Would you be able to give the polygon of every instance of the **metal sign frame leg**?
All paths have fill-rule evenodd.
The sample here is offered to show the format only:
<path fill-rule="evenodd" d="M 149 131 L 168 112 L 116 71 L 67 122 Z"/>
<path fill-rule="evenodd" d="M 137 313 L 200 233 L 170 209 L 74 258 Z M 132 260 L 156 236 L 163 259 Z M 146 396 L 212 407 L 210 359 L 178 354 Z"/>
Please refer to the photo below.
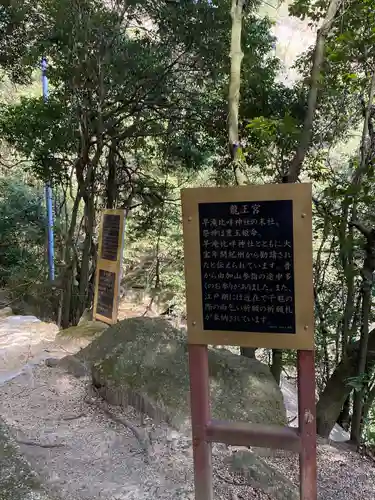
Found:
<path fill-rule="evenodd" d="M 193 447 L 195 490 L 195 500 L 213 500 L 213 484 L 211 442 L 216 441 L 209 434 L 209 429 L 214 427 L 211 421 L 210 412 L 209 371 L 208 362 L 208 345 L 189 344 L 189 368 L 190 374 L 191 408 Z M 298 350 L 297 355 L 298 385 L 298 407 L 300 444 L 299 448 L 300 466 L 300 500 L 317 500 L 316 424 L 315 397 L 315 376 L 314 351 L 308 350 Z M 228 423 L 225 432 L 232 431 L 230 440 L 221 436 L 218 440 L 227 443 L 232 440 L 236 442 L 236 427 Z M 281 449 L 289 449 L 288 443 L 278 443 Z M 247 432 L 250 446 L 252 440 L 249 432 Z M 268 437 L 270 436 L 270 431 L 267 427 Z"/>
<path fill-rule="evenodd" d="M 189 344 L 190 393 L 191 397 L 191 410 L 194 466 L 195 488 L 195 500 L 213 500 L 212 465 L 212 457 L 211 444 L 207 442 L 206 435 L 206 429 L 210 419 L 210 403 L 209 380 L 208 357 L 208 345 L 203 345 Z"/>
<path fill-rule="evenodd" d="M 297 354 L 298 386 L 298 404 L 299 430 L 301 438 L 300 467 L 300 500 L 317 500 L 317 470 L 316 447 L 316 421 L 315 398 L 315 374 L 314 351 L 300 350 Z"/>

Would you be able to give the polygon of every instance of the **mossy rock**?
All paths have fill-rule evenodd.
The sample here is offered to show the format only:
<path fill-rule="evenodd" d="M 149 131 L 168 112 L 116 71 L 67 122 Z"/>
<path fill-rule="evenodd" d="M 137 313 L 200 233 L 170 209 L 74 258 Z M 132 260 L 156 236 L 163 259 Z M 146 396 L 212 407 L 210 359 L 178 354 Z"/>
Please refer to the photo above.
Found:
<path fill-rule="evenodd" d="M 155 418 L 165 420 L 179 429 L 190 425 L 189 383 L 188 364 L 188 348 L 186 334 L 183 330 L 173 328 L 168 321 L 158 318 L 133 318 L 122 321 L 106 330 L 87 347 L 83 349 L 76 355 L 81 362 L 91 365 L 94 383 L 100 389 L 102 394 L 112 404 L 131 405 Z M 253 359 L 248 359 L 232 353 L 227 350 L 210 348 L 209 355 L 212 414 L 214 419 L 285 425 L 286 415 L 282 394 L 267 366 Z"/>
<path fill-rule="evenodd" d="M 97 321 L 81 321 L 77 326 L 73 326 L 69 328 L 59 331 L 58 337 L 75 339 L 91 337 L 95 337 L 101 334 L 104 330 L 108 328 L 107 324 Z"/>
<path fill-rule="evenodd" d="M 229 469 L 235 474 L 240 476 L 246 483 L 256 489 L 260 489 L 268 494 L 275 500 L 299 500 L 300 497 L 296 486 L 288 479 L 250 451 L 239 451 L 231 456 L 228 460 Z"/>
<path fill-rule="evenodd" d="M 0 419 L 0 500 L 52 500 L 44 491 L 36 474 L 31 471 L 30 466 L 21 455 L 11 437 L 5 424 Z"/>

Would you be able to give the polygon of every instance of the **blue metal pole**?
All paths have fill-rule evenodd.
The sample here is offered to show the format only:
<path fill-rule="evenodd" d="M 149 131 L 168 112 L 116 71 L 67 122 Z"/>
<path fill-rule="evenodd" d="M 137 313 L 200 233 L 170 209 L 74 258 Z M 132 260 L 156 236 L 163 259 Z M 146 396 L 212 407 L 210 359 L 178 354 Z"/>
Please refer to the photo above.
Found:
<path fill-rule="evenodd" d="M 54 224 L 53 215 L 52 194 L 52 190 L 50 182 L 47 182 L 45 186 L 45 194 L 47 214 L 47 222 L 48 244 L 48 260 L 49 278 L 52 282 L 55 278 L 54 259 L 54 229 L 53 231 Z M 44 57 L 42 60 L 42 81 L 43 97 L 45 103 L 48 99 L 48 81 L 46 72 L 47 70 L 47 62 Z"/>

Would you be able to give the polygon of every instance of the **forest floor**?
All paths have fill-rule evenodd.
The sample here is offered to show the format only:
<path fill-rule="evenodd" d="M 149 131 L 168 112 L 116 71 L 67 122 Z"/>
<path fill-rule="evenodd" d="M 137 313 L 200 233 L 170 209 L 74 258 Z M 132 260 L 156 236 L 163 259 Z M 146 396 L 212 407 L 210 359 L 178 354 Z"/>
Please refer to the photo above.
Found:
<path fill-rule="evenodd" d="M 90 390 L 89 380 L 77 379 L 58 368 L 50 368 L 40 363 L 47 357 L 61 357 L 77 349 L 79 345 L 61 345 L 51 341 L 57 331 L 39 324 L 40 336 L 36 341 L 37 324 L 25 319 L 13 318 L 0 319 L 0 353 L 2 357 L 2 384 L 0 388 L 0 415 L 10 428 L 22 451 L 53 496 L 66 500 L 184 500 L 193 499 L 192 449 L 190 439 L 163 424 L 141 419 L 130 407 L 126 412 L 110 407 L 103 407 L 102 403 Z M 373 462 L 341 447 L 318 442 L 319 500 L 369 500 L 375 497 L 375 468 Z M 270 496 L 255 486 L 252 480 L 229 470 L 226 461 L 231 450 L 215 444 L 213 454 L 216 498 L 224 500 L 275 500 L 283 497 Z M 281 451 L 262 459 L 290 479 L 294 484 L 298 485 L 298 457 Z M 151 436 L 150 444 L 146 449 L 131 428 Z M 15 325 L 18 321 L 19 332 L 17 337 Z M 31 335 L 34 340 L 32 344 L 28 339 Z"/>

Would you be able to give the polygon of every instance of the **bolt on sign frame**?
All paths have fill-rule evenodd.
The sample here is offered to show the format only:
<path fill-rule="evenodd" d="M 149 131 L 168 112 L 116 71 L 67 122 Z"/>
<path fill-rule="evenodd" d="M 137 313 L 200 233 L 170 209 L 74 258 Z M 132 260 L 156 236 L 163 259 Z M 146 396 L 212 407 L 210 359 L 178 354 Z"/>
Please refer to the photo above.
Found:
<path fill-rule="evenodd" d="M 125 210 L 106 209 L 102 213 L 99 236 L 98 259 L 96 273 L 94 301 L 93 318 L 108 324 L 115 324 L 118 319 L 118 308 L 120 292 L 120 286 L 122 274 L 122 260 L 124 245 L 125 215 Z"/>
<path fill-rule="evenodd" d="M 276 184 L 218 188 L 190 188 L 181 190 L 183 221 L 191 399 L 191 406 L 196 500 L 213 500 L 211 442 L 290 450 L 300 454 L 300 500 L 317 500 L 316 472 L 315 371 L 314 362 L 314 309 L 312 241 L 312 189 L 310 184 Z M 297 350 L 299 428 L 278 426 L 214 421 L 210 415 L 208 345 L 229 345 Z"/>

